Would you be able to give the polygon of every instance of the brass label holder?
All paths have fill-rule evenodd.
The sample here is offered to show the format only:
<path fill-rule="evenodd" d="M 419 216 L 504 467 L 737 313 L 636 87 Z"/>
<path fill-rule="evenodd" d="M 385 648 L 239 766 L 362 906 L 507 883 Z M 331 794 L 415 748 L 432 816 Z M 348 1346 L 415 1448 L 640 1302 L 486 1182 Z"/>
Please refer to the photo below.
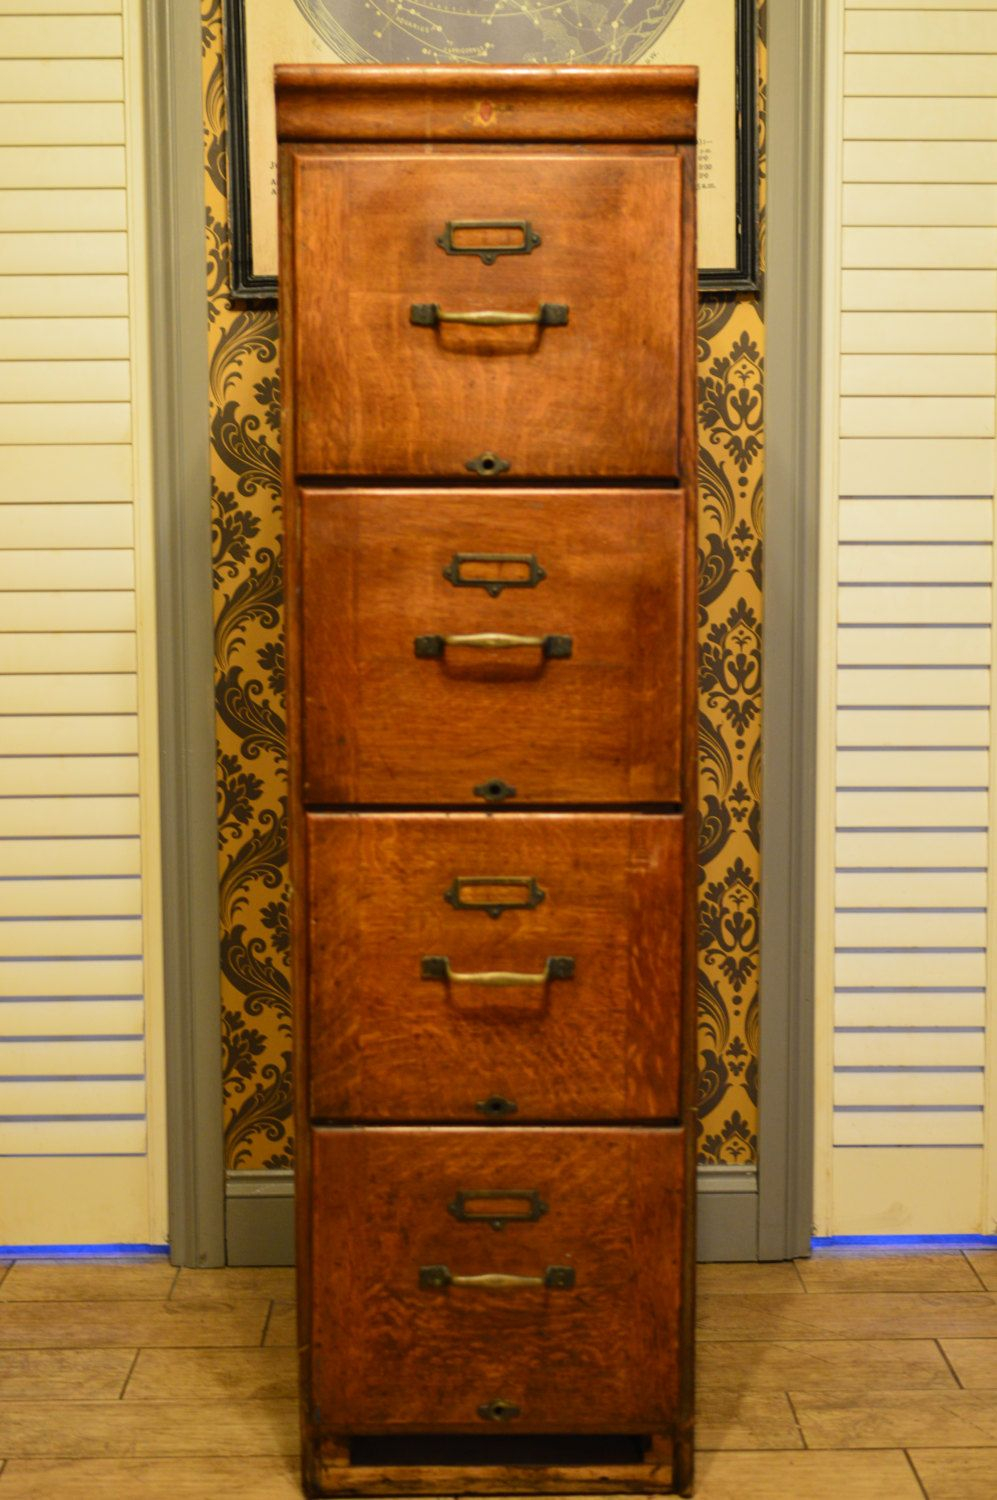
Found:
<path fill-rule="evenodd" d="M 485 1224 L 499 1232 L 509 1223 L 535 1223 L 549 1211 L 549 1206 L 536 1190 L 458 1190 L 453 1201 L 447 1205 L 448 1211 L 459 1222 Z M 485 1207 L 483 1212 L 468 1206 L 475 1203 L 504 1205 L 501 1209 Z M 510 1210 L 509 1205 L 521 1202 L 524 1206 L 523 1210 Z"/>
<path fill-rule="evenodd" d="M 540 234 L 533 230 L 529 221 L 512 219 L 446 220 L 443 234 L 437 237 L 436 244 L 449 255 L 465 255 L 478 256 L 485 265 L 493 265 L 499 256 L 512 255 L 529 255 L 542 243 Z M 521 243 L 505 243 L 476 245 L 456 243 L 455 236 L 461 233 L 474 232 L 485 232 L 489 230 L 510 230 L 522 234 Z"/>
<path fill-rule="evenodd" d="M 457 911 L 483 912 L 493 919 L 499 919 L 504 911 L 533 910 L 546 899 L 546 893 L 533 876 L 475 876 L 469 877 L 455 876 L 449 888 L 443 894 L 443 899 Z M 492 899 L 484 901 L 466 900 L 463 892 L 477 888 L 492 890 L 499 888 L 518 889 L 524 893 L 520 899 Z"/>

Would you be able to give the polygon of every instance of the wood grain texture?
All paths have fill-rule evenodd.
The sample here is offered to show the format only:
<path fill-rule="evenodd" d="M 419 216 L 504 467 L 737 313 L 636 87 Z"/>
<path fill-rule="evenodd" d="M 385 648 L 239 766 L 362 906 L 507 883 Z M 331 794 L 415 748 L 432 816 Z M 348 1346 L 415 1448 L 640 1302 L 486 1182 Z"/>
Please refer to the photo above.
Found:
<path fill-rule="evenodd" d="M 0 1355 L 0 1401 L 40 1401 L 117 1400 L 121 1395 L 135 1360 L 136 1351 L 128 1348 L 94 1349 L 28 1349 L 4 1350 Z"/>
<path fill-rule="evenodd" d="M 11 1457 L 126 1458 L 137 1456 L 227 1456 L 284 1455 L 297 1451 L 294 1401 L 217 1401 L 145 1402 L 0 1402 L 0 1451 Z"/>
<path fill-rule="evenodd" d="M 820 1452 L 740 1453 L 705 1454 L 698 1467 L 696 1500 L 730 1500 L 734 1497 L 750 1496 L 752 1500 L 841 1500 L 845 1496 L 852 1500 L 923 1500 L 921 1489 L 902 1452 L 860 1454 Z M 957 1500 L 970 1500 L 960 1494 Z"/>
<path fill-rule="evenodd" d="M 0 1302 L 119 1301 L 138 1299 L 158 1301 L 168 1297 L 178 1274 L 165 1257 L 129 1264 L 116 1260 L 87 1262 L 69 1261 L 17 1260 L 0 1285 Z M 46 1070 L 38 1066 L 33 1071 L 40 1073 Z"/>
<path fill-rule="evenodd" d="M 988 1293 L 869 1293 L 810 1294 L 804 1297 L 777 1295 L 742 1297 L 712 1295 L 700 1298 L 700 1337 L 711 1340 L 795 1340 L 857 1338 L 967 1338 L 997 1335 L 997 1300 Z"/>
<path fill-rule="evenodd" d="M 705 1409 L 709 1409 L 712 1393 L 734 1390 L 752 1394 L 773 1390 L 866 1392 L 870 1390 L 955 1389 L 957 1383 L 935 1340 L 897 1338 L 754 1342 L 702 1342 L 697 1353 L 697 1371 Z"/>
<path fill-rule="evenodd" d="M 84 1459 L 12 1459 L 2 1474 L 4 1500 L 49 1500 L 56 1494 L 63 1500 L 93 1500 L 97 1496 L 114 1496 L 114 1500 L 216 1500 L 219 1496 L 238 1495 L 240 1500 L 300 1500 L 301 1492 L 296 1459 L 255 1455 L 249 1463 L 244 1456 L 228 1458 L 217 1457 Z"/>
<path fill-rule="evenodd" d="M 483 1121 L 477 1102 L 498 1095 L 517 1104 L 516 1121 L 670 1119 L 679 1118 L 682 819 L 621 815 L 476 814 L 312 815 L 309 819 L 311 1109 L 314 1119 Z M 490 917 L 486 912 L 455 909 L 444 897 L 456 878 L 504 875 L 531 877 L 544 895 L 537 907 Z M 507 971 L 542 974 L 548 956 L 571 956 L 575 965 L 572 978 L 496 989 L 421 978 L 420 962 L 425 955 L 447 955 L 456 972 Z M 522 888 L 469 887 L 463 899 L 522 898 Z"/>
<path fill-rule="evenodd" d="M 309 490 L 301 495 L 304 685 L 304 796 L 309 803 L 476 803 L 475 787 L 498 777 L 516 788 L 516 802 L 678 801 L 682 795 L 683 625 L 688 589 L 684 564 L 684 495 L 680 492 L 507 492 L 500 502 L 464 490 L 334 493 Z M 532 588 L 506 587 L 494 598 L 481 587 L 455 587 L 443 574 L 458 553 L 532 556 L 547 575 Z M 545 660 L 537 646 L 498 650 L 447 647 L 439 659 L 416 658 L 416 637 L 491 633 L 571 636 L 571 658 Z M 528 564 L 462 564 L 459 576 L 514 581 L 527 577 Z"/>
<path fill-rule="evenodd" d="M 154 1303 L 138 1299 L 130 1301 L 92 1301 L 0 1304 L 0 1348 L 81 1348 L 89 1346 L 226 1347 L 260 1343 L 269 1302 L 241 1298 L 229 1303 Z"/>
<path fill-rule="evenodd" d="M 124 1393 L 125 1401 L 264 1400 L 268 1401 L 295 1399 L 297 1394 L 296 1358 L 291 1350 L 262 1348 L 230 1349 L 145 1349 L 140 1352 Z"/>
<path fill-rule="evenodd" d="M 472 1433 L 491 1430 L 477 1414 L 478 1405 L 500 1397 L 521 1407 L 516 1432 L 670 1432 L 677 1418 L 683 1137 L 681 1131 L 479 1129 L 318 1130 L 314 1133 L 314 1308 L 311 1315 L 315 1403 L 321 1412 L 322 1434 L 413 1431 Z M 501 1191 L 504 1187 L 537 1191 L 550 1210 L 535 1222 L 507 1223 L 499 1234 L 487 1223 L 459 1223 L 446 1208 L 460 1189 Z M 524 1287 L 499 1292 L 472 1287 L 422 1288 L 419 1266 L 439 1264 L 458 1274 L 538 1275 L 551 1265 L 574 1266 L 578 1282 L 569 1290 Z"/>
<path fill-rule="evenodd" d="M 940 1448 L 936 1449 L 915 1447 L 910 1450 L 910 1460 L 920 1480 L 927 1500 L 990 1500 L 997 1491 L 997 1449 L 980 1447 L 956 1450 Z"/>
<path fill-rule="evenodd" d="M 954 1390 L 944 1394 L 920 1391 L 850 1393 L 810 1392 L 792 1393 L 799 1422 L 808 1448 L 877 1448 L 923 1446 L 942 1447 L 989 1446 L 997 1448 L 997 1391 L 970 1391 Z"/>
<path fill-rule="evenodd" d="M 296 66 L 277 69 L 277 131 L 279 140 L 481 140 L 518 142 L 544 140 L 694 140 L 698 70 L 694 68 L 505 66 L 488 68 L 436 65 L 431 68 L 403 66 Z"/>
<path fill-rule="evenodd" d="M 818 1253 L 811 1259 L 797 1262 L 798 1271 L 808 1292 L 824 1293 L 866 1291 L 893 1292 L 974 1292 L 980 1290 L 980 1283 L 961 1252 L 938 1254 L 879 1254 L 862 1256 Z"/>
<path fill-rule="evenodd" d="M 678 472 L 680 224 L 682 168 L 671 147 L 641 148 L 641 154 L 577 146 L 565 151 L 521 151 L 498 157 L 466 149 L 399 148 L 390 153 L 296 151 L 294 267 L 297 473 L 467 479 L 469 462 L 490 451 L 510 465 L 508 478 L 676 476 Z M 543 241 L 530 255 L 501 256 L 490 266 L 475 255 L 448 255 L 436 244 L 448 220 L 493 218 L 528 220 Z M 534 314 L 543 302 L 569 307 L 566 327 L 416 327 L 410 318 L 412 304 L 435 304 L 450 312 L 499 311 Z"/>

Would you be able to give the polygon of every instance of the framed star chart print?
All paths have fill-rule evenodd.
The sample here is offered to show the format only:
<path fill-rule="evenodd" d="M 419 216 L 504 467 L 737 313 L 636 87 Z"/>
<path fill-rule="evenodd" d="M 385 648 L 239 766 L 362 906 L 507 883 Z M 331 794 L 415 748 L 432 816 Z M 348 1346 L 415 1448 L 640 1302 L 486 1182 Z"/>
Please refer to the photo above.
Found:
<path fill-rule="evenodd" d="M 277 194 L 273 67 L 279 63 L 405 63 L 696 64 L 700 68 L 698 187 L 700 286 L 709 293 L 757 288 L 757 165 L 756 0 L 586 0 L 455 0 L 443 7 L 435 0 L 224 0 L 232 296 L 254 302 L 274 301 L 277 289 Z"/>

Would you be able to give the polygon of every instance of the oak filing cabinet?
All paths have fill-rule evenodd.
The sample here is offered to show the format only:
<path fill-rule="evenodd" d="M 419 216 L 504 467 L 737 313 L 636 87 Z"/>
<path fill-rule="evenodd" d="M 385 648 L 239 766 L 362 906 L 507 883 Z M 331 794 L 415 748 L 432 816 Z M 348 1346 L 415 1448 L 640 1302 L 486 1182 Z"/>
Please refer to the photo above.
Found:
<path fill-rule="evenodd" d="M 690 1491 L 692 1477 L 692 1254 L 696 808 L 695 747 L 695 70 L 681 68 L 279 68 L 293 922 L 304 1479 L 311 1495 Z"/>

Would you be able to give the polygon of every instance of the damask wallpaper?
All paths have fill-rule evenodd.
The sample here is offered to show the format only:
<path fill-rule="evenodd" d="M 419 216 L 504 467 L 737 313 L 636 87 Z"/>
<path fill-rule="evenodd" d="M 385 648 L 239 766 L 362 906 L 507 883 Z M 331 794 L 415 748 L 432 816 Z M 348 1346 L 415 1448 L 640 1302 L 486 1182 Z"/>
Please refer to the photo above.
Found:
<path fill-rule="evenodd" d="M 289 982 L 286 889 L 286 768 L 282 621 L 280 433 L 277 314 L 229 306 L 227 182 L 221 0 L 202 0 L 218 771 L 219 868 L 221 899 L 221 1012 L 227 1167 L 232 1169 L 289 1168 L 293 1159 L 291 1069 L 292 1000 Z M 760 667 L 762 583 L 764 327 L 759 301 L 747 296 L 701 303 L 699 326 L 700 480 L 700 612 L 701 899 L 699 986 L 700 1024 L 700 1157 L 706 1163 L 753 1162 L 757 1139 Z M 764 107 L 764 49 L 762 45 L 760 90 Z M 764 33 L 764 0 L 758 15 Z"/>

